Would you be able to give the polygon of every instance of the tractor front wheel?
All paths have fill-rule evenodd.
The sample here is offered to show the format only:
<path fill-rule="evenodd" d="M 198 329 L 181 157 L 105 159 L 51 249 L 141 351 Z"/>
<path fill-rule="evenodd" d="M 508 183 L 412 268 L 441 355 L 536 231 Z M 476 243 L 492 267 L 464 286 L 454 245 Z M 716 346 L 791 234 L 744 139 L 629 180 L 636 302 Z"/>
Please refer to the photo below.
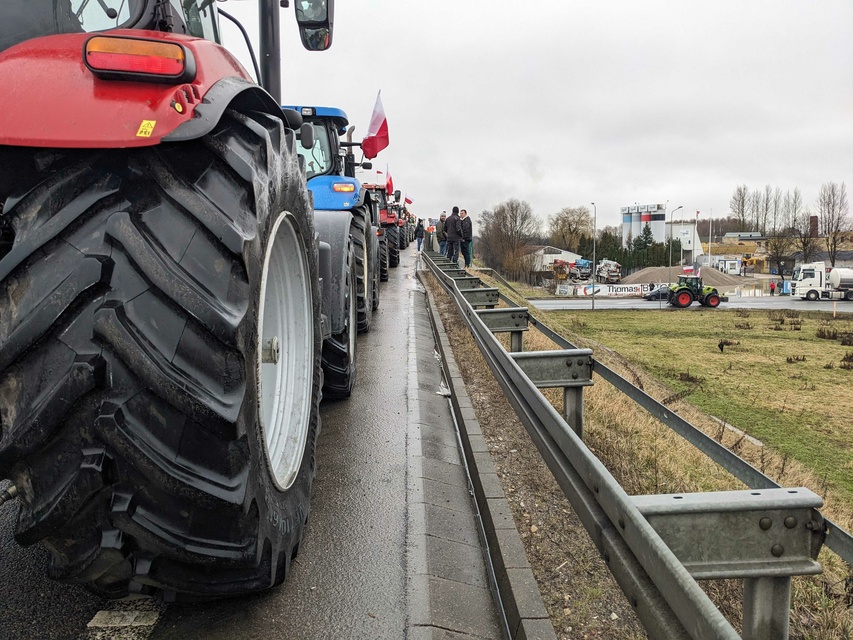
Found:
<path fill-rule="evenodd" d="M 387 242 L 389 261 L 389 267 L 395 268 L 399 265 L 400 257 L 399 234 L 398 228 L 395 226 L 390 226 L 385 228 L 385 233 L 387 238 Z"/>
<path fill-rule="evenodd" d="M 0 478 L 12 479 L 20 494 L 16 538 L 21 545 L 42 542 L 51 554 L 49 576 L 82 584 L 104 597 L 122 597 L 135 592 L 169 600 L 220 597 L 262 590 L 283 582 L 299 546 L 308 513 L 319 424 L 321 325 L 318 262 L 310 204 L 291 131 L 270 114 L 227 112 L 213 131 L 202 139 L 141 149 L 94 151 L 30 149 L 37 175 L 20 176 L 20 187 L 6 199 L 5 219 L 15 231 L 13 248 L 0 261 Z M 22 169 L 3 163 L 0 171 L 14 173 Z"/>
<path fill-rule="evenodd" d="M 341 332 L 326 339 L 323 344 L 322 361 L 325 376 L 323 390 L 324 398 L 331 399 L 344 399 L 351 396 L 356 374 L 356 355 L 358 316 L 356 286 L 357 270 L 353 250 L 348 257 L 348 278 L 345 284 L 346 290 L 344 315 L 345 323 Z"/>
<path fill-rule="evenodd" d="M 379 261 L 380 265 L 379 270 L 379 278 L 380 282 L 387 282 L 389 278 L 389 261 L 388 242 L 387 241 L 380 241 L 379 248 Z"/>
<path fill-rule="evenodd" d="M 372 264 L 368 234 L 369 226 L 369 213 L 365 206 L 356 208 L 352 212 L 351 234 L 355 253 L 357 299 L 358 333 L 364 333 L 369 331 L 372 319 L 372 312 L 374 308 L 373 299 L 375 294 L 373 286 L 373 276 L 376 266 Z"/>
<path fill-rule="evenodd" d="M 714 308 L 718 307 L 720 303 L 720 297 L 716 294 L 712 293 L 705 297 L 705 305 L 709 307 Z"/>

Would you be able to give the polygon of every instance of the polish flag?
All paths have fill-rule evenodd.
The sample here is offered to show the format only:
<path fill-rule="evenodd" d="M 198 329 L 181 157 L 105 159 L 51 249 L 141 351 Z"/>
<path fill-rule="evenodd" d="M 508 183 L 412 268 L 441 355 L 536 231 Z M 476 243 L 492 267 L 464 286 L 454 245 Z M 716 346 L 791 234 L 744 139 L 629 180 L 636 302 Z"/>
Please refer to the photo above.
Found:
<path fill-rule="evenodd" d="M 386 192 L 389 198 L 392 196 L 394 190 L 393 187 L 393 180 L 389 169 L 386 164 Z"/>
<path fill-rule="evenodd" d="M 405 203 L 408 204 L 413 204 L 412 198 L 411 200 L 407 195 L 405 198 Z"/>
<path fill-rule="evenodd" d="M 362 140 L 362 150 L 366 159 L 372 159 L 376 157 L 380 151 L 389 146 L 389 140 L 388 125 L 381 99 L 381 90 L 378 94 L 371 119 L 369 124 L 367 136 Z"/>

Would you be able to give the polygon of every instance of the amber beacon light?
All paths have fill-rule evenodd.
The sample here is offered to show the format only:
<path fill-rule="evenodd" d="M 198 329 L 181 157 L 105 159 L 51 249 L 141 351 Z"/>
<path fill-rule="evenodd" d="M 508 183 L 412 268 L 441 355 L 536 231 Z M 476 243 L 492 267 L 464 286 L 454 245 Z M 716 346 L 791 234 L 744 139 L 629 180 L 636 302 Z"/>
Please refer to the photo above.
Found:
<path fill-rule="evenodd" d="M 87 40 L 84 51 L 84 59 L 87 66 L 95 75 L 108 79 L 169 83 L 176 82 L 181 83 L 193 80 L 195 75 L 195 65 L 191 53 L 179 44 L 141 39 L 106 36 L 96 36 Z"/>

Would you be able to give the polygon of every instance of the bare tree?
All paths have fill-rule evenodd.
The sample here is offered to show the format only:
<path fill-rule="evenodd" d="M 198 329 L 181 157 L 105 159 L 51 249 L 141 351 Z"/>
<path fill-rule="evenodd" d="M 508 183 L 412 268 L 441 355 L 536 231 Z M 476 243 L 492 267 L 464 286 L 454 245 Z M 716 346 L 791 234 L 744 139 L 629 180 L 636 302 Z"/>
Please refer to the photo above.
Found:
<path fill-rule="evenodd" d="M 761 233 L 767 235 L 768 229 L 772 229 L 773 225 L 771 221 L 773 214 L 773 190 L 770 184 L 767 184 L 760 196 L 759 209 L 759 223 L 756 227 Z"/>
<path fill-rule="evenodd" d="M 737 185 L 730 200 L 730 215 L 737 220 L 741 231 L 745 231 L 747 227 L 747 221 L 749 197 L 749 191 L 747 185 Z"/>
<path fill-rule="evenodd" d="M 850 224 L 849 217 L 849 208 L 845 183 L 838 184 L 830 182 L 822 185 L 818 197 L 817 206 L 820 225 L 824 238 L 829 259 L 832 267 L 834 267 L 840 243 L 842 239 L 842 234 L 849 229 Z"/>
<path fill-rule="evenodd" d="M 480 235 L 479 248 L 487 265 L 505 273 L 508 266 L 512 266 L 513 275 L 518 275 L 517 266 L 526 263 L 520 259 L 524 253 L 522 249 L 530 240 L 540 232 L 540 222 L 527 202 L 511 199 L 497 205 L 490 211 L 483 211 L 478 220 Z"/>
<path fill-rule="evenodd" d="M 761 228 L 761 210 L 764 208 L 762 203 L 763 195 L 761 191 L 757 189 L 754 191 L 750 192 L 747 204 L 748 209 L 747 218 L 749 221 L 749 231 L 759 231 L 764 234 L 766 230 Z"/>
<path fill-rule="evenodd" d="M 789 258 L 791 251 L 795 244 L 793 239 L 790 220 L 787 209 L 780 206 L 774 213 L 772 192 L 769 185 L 762 196 L 763 201 L 771 203 L 771 208 L 767 210 L 768 216 L 768 227 L 765 233 L 767 237 L 766 247 L 770 263 L 776 265 L 777 273 L 784 279 L 783 262 Z"/>
<path fill-rule="evenodd" d="M 592 236 L 593 228 L 593 219 L 591 213 L 586 206 L 563 208 L 556 214 L 549 216 L 548 220 L 550 241 L 554 246 L 574 252 L 578 251 L 580 241 L 583 236 Z"/>
<path fill-rule="evenodd" d="M 812 228 L 811 219 L 812 215 L 810 210 L 803 205 L 803 201 L 799 189 L 795 187 L 793 191 L 786 192 L 783 202 L 783 208 L 791 226 L 794 246 L 794 250 L 802 254 L 802 262 L 810 262 L 817 251 L 818 245 L 817 233 Z"/>

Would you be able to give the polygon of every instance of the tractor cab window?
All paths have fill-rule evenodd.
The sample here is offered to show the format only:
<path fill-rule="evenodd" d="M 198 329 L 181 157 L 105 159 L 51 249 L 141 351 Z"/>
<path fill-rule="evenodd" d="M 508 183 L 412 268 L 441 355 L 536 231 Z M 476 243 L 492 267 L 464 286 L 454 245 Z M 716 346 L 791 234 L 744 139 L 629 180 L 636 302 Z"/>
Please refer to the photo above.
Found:
<path fill-rule="evenodd" d="M 97 0 L 70 0 L 71 10 L 76 20 L 78 20 L 82 29 L 87 32 L 103 31 L 110 29 L 119 28 L 128 24 L 133 16 L 135 17 L 136 9 L 131 10 L 131 5 L 140 3 L 128 3 L 121 0 L 105 0 L 101 2 Z M 57 1 L 57 6 L 63 3 Z"/>
<path fill-rule="evenodd" d="M 0 0 L 0 52 L 29 39 L 44 36 L 68 33 L 91 32 L 130 26 L 138 22 L 146 0 Z"/>
<path fill-rule="evenodd" d="M 307 179 L 320 175 L 328 174 L 333 168 L 334 164 L 334 159 L 331 152 L 331 147 L 328 129 L 322 124 L 314 123 L 314 144 L 312 148 L 308 149 L 303 148 L 301 145 L 297 145 L 297 151 L 305 159 Z"/>
<path fill-rule="evenodd" d="M 188 34 L 220 43 L 220 37 L 216 11 L 214 7 L 214 0 L 171 0 L 173 7 L 183 18 L 186 24 Z"/>

